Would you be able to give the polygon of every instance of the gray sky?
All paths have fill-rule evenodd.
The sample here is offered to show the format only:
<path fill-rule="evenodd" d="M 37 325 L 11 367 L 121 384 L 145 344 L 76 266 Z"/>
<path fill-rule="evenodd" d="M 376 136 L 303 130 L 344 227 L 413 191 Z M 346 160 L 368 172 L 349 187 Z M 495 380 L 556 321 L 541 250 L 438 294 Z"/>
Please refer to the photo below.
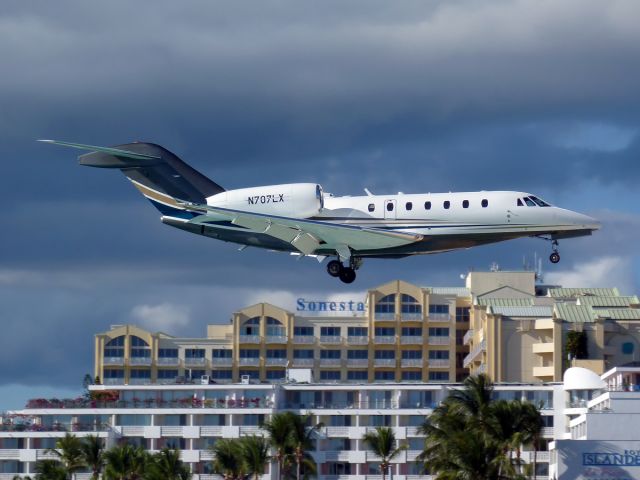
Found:
<path fill-rule="evenodd" d="M 232 311 L 257 300 L 290 303 L 295 296 L 361 295 L 367 288 L 398 278 L 424 285 L 460 285 L 459 275 L 469 268 L 484 269 L 494 260 L 506 268 L 521 268 L 523 256 L 548 255 L 549 246 L 539 240 L 524 240 L 443 255 L 366 262 L 355 284 L 347 287 L 329 278 L 317 262 L 251 249 L 238 253 L 235 246 L 193 236 L 158 223 L 158 214 L 119 173 L 78 167 L 75 151 L 34 143 L 40 137 L 107 146 L 141 139 L 163 145 L 226 188 L 305 181 L 318 182 L 334 194 L 359 194 L 365 186 L 376 193 L 496 189 L 533 191 L 551 202 L 601 218 L 605 227 L 592 238 L 561 241 L 562 262 L 556 267 L 544 262 L 548 280 L 568 284 L 617 286 L 627 293 L 637 293 L 639 258 L 635 239 L 640 232 L 637 186 L 640 170 L 640 3 L 634 0 L 388 2 L 384 1 L 147 2 L 8 1 L 0 9 L 0 157 L 3 168 L 0 184 L 4 208 L 0 255 L 0 409 L 20 407 L 26 397 L 73 394 L 93 365 L 93 334 L 116 323 L 133 322 L 179 335 L 204 335 L 207 322 L 227 322 Z"/>

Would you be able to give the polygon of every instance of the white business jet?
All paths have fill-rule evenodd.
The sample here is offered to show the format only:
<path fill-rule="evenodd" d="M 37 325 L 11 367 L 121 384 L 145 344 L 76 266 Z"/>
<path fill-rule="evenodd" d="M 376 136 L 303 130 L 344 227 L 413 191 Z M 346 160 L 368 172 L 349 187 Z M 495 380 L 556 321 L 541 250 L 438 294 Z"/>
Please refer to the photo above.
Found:
<path fill-rule="evenodd" d="M 559 263 L 558 239 L 589 235 L 601 226 L 594 218 L 554 206 L 529 193 L 507 191 L 374 195 L 365 189 L 367 196 L 337 196 L 324 192 L 320 185 L 312 183 L 299 183 L 226 190 L 182 161 L 175 155 L 159 145 L 148 143 L 131 143 L 109 148 L 50 140 L 41 141 L 91 151 L 79 157 L 79 164 L 98 168 L 120 169 L 139 191 L 162 213 L 161 222 L 192 233 L 242 245 L 241 249 L 251 246 L 319 258 L 332 257 L 327 264 L 328 273 L 346 283 L 353 283 L 364 258 L 397 258 L 420 254 L 436 253 L 529 236 L 544 238 L 551 242 L 550 262 Z"/>

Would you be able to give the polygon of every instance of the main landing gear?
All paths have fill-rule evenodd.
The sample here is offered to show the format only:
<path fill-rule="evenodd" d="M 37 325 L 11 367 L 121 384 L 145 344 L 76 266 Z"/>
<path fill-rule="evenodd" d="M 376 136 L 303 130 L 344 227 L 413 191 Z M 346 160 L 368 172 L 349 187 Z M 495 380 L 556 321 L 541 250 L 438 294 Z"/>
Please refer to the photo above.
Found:
<path fill-rule="evenodd" d="M 553 250 L 549 258 L 551 263 L 555 264 L 559 263 L 560 260 L 560 256 L 558 252 L 558 241 L 553 239 L 552 244 L 552 250 Z"/>
<path fill-rule="evenodd" d="M 357 258 L 351 257 L 349 261 L 349 266 L 345 266 L 338 260 L 331 260 L 327 265 L 327 272 L 333 277 L 338 277 L 344 283 L 348 284 L 353 283 L 356 278 L 356 271 L 360 266 L 362 262 L 361 259 Z"/>

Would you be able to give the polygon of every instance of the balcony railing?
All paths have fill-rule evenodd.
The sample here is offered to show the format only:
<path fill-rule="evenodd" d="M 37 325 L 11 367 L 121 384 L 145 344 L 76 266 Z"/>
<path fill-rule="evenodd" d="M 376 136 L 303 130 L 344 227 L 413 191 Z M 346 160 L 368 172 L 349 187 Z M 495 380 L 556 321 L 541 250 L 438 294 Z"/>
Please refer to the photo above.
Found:
<path fill-rule="evenodd" d="M 259 366 L 260 362 L 260 358 L 240 358 L 238 362 L 239 366 Z"/>
<path fill-rule="evenodd" d="M 401 316 L 401 321 L 422 321 L 423 318 L 422 313 L 401 313 L 400 318 Z"/>
<path fill-rule="evenodd" d="M 374 343 L 377 344 L 395 344 L 396 342 L 396 336 L 375 336 L 374 339 Z"/>
<path fill-rule="evenodd" d="M 339 358 L 321 358 L 320 361 L 320 366 L 340 366 L 341 364 L 341 359 Z"/>
<path fill-rule="evenodd" d="M 351 344 L 363 345 L 368 344 L 369 340 L 368 336 L 349 336 L 347 337 L 347 341 L 350 345 Z"/>
<path fill-rule="evenodd" d="M 431 345 L 449 345 L 451 341 L 451 337 L 449 336 L 430 336 L 428 339 L 428 344 Z"/>
<path fill-rule="evenodd" d="M 375 312 L 374 314 L 374 318 L 375 320 L 388 321 L 394 321 L 396 317 L 395 313 L 387 312 L 389 313 Z"/>
<path fill-rule="evenodd" d="M 202 366 L 206 365 L 206 358 L 202 357 L 198 357 L 194 358 L 185 358 L 184 362 L 185 366 Z"/>
<path fill-rule="evenodd" d="M 481 352 L 486 351 L 486 340 L 482 340 L 482 342 L 477 346 L 464 358 L 463 365 L 466 369 L 468 366 Z"/>
<path fill-rule="evenodd" d="M 266 366 L 286 366 L 288 362 L 287 358 L 266 358 L 265 363 Z"/>
<path fill-rule="evenodd" d="M 152 362 L 150 357 L 131 357 L 129 360 L 129 364 L 133 366 L 150 366 Z"/>
<path fill-rule="evenodd" d="M 479 365 L 476 371 L 477 374 L 483 374 L 487 372 L 487 365 L 484 363 L 483 363 Z"/>
<path fill-rule="evenodd" d="M 239 343 L 244 344 L 250 343 L 251 344 L 259 344 L 260 342 L 260 336 L 258 335 L 239 335 Z"/>
<path fill-rule="evenodd" d="M 315 337 L 310 335 L 294 335 L 293 339 L 293 343 L 298 344 L 311 344 L 315 343 Z"/>
<path fill-rule="evenodd" d="M 390 366 L 395 367 L 396 363 L 396 359 L 390 359 L 384 358 L 386 359 L 374 359 L 374 366 L 379 367 L 386 367 Z"/>
<path fill-rule="evenodd" d="M 147 385 L 151 384 L 151 379 L 149 378 L 130 378 L 128 384 L 131 385 Z"/>
<path fill-rule="evenodd" d="M 288 339 L 287 336 L 283 335 L 271 335 L 265 337 L 265 343 L 269 343 L 286 344 Z"/>
<path fill-rule="evenodd" d="M 226 357 L 222 358 L 217 357 L 219 358 L 212 358 L 212 367 L 231 366 L 232 366 L 234 360 L 230 357 Z"/>
<path fill-rule="evenodd" d="M 401 336 L 401 344 L 406 345 L 422 345 L 424 341 L 422 336 Z"/>
<path fill-rule="evenodd" d="M 442 322 L 446 322 L 450 321 L 451 317 L 449 313 L 429 313 L 428 316 L 429 320 L 432 321 Z"/>
<path fill-rule="evenodd" d="M 448 368 L 450 365 L 450 360 L 448 359 L 429 359 L 428 363 L 429 367 L 440 368 Z"/>
<path fill-rule="evenodd" d="M 468 345 L 470 343 L 473 338 L 473 332 L 475 332 L 471 329 L 465 333 L 465 334 L 463 338 L 463 343 L 464 345 Z"/>
<path fill-rule="evenodd" d="M 350 367 L 362 367 L 367 368 L 369 363 L 369 359 L 355 358 L 348 358 L 347 361 L 347 366 Z"/>
<path fill-rule="evenodd" d="M 293 358 L 292 362 L 294 366 L 313 366 L 315 361 L 313 358 Z"/>
<path fill-rule="evenodd" d="M 106 366 L 123 366 L 124 364 L 124 357 L 104 357 L 103 361 L 103 365 Z"/>
<path fill-rule="evenodd" d="M 322 335 L 320 338 L 320 342 L 324 344 L 338 344 L 342 343 L 342 338 L 341 336 L 333 335 Z"/>
<path fill-rule="evenodd" d="M 159 366 L 178 366 L 180 362 L 179 358 L 177 357 L 161 357 L 157 358 L 156 363 Z"/>
<path fill-rule="evenodd" d="M 423 363 L 423 359 L 417 359 L 413 358 L 411 359 L 402 359 L 401 362 L 401 366 L 404 367 L 422 367 Z"/>

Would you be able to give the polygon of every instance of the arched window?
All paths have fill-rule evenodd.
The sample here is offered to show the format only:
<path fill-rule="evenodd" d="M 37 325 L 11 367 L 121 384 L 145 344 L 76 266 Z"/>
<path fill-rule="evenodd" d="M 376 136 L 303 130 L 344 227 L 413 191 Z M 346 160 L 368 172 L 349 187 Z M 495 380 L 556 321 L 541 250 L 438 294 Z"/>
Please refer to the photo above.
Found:
<path fill-rule="evenodd" d="M 114 338 L 105 344 L 104 353 L 104 357 L 124 357 L 124 342 L 125 336 L 120 336 L 115 338 Z"/>
<path fill-rule="evenodd" d="M 393 315 L 395 312 L 395 301 L 396 295 L 392 294 L 386 296 L 382 298 L 376 303 L 375 308 L 375 314 L 389 314 Z"/>
<path fill-rule="evenodd" d="M 401 301 L 401 312 L 409 314 L 422 314 L 422 307 L 419 301 L 410 295 L 406 294 L 402 294 Z"/>
<path fill-rule="evenodd" d="M 149 345 L 146 341 L 139 337 L 132 335 L 130 338 L 130 356 L 133 358 L 146 358 L 150 357 L 150 350 Z"/>
<path fill-rule="evenodd" d="M 246 335 L 259 335 L 260 317 L 253 317 L 244 322 L 241 330 L 241 334 Z"/>
<path fill-rule="evenodd" d="M 626 342 L 622 344 L 622 353 L 625 355 L 632 355 L 634 352 L 634 344 L 631 342 Z"/>
<path fill-rule="evenodd" d="M 266 317 L 266 336 L 285 336 L 285 329 L 282 323 L 278 320 L 274 318 L 270 317 Z"/>

